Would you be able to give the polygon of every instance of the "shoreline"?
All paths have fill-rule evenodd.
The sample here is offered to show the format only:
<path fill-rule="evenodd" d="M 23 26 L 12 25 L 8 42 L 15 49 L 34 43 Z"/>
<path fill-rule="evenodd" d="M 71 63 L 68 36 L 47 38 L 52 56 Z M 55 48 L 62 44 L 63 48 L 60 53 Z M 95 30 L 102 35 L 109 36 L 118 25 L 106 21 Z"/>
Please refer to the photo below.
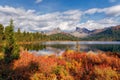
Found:
<path fill-rule="evenodd" d="M 120 41 L 61 41 L 58 40 L 54 41 L 37 41 L 25 42 L 19 42 L 17 43 L 21 45 L 24 44 L 33 44 L 37 43 L 46 42 L 50 43 L 50 42 L 52 43 L 55 42 L 53 43 L 57 42 L 55 43 L 60 42 L 60 43 L 64 42 L 68 42 L 66 43 L 73 42 L 80 42 L 82 44 L 120 44 Z"/>

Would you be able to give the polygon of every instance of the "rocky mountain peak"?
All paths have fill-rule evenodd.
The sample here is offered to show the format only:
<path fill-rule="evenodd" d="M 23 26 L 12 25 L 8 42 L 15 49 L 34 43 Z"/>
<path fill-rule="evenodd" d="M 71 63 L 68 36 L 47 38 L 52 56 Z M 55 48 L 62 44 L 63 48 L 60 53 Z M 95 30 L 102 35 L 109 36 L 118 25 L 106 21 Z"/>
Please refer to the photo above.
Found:
<path fill-rule="evenodd" d="M 89 29 L 83 28 L 76 27 L 76 30 L 75 31 L 82 33 L 89 33 L 91 31 L 87 30 Z"/>

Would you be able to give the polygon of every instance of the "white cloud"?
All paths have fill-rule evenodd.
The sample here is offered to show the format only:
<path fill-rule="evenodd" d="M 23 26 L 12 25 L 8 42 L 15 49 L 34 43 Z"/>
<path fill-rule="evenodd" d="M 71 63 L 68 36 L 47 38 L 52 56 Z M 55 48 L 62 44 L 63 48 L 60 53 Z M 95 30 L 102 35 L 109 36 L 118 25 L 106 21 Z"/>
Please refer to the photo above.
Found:
<path fill-rule="evenodd" d="M 114 25 L 116 25 L 118 24 L 117 20 L 114 19 L 114 17 L 117 17 L 118 21 L 120 19 L 118 19 L 119 17 L 117 16 L 120 16 L 120 5 L 116 5 L 118 6 L 115 6 L 107 8 L 99 9 L 100 8 L 95 8 L 84 11 L 76 10 L 70 10 L 62 12 L 56 12 L 44 14 L 39 14 L 34 10 L 26 10 L 22 8 L 16 8 L 8 6 L 0 6 L 0 23 L 5 25 L 6 26 L 11 18 L 14 20 L 15 28 L 16 30 L 19 26 L 23 32 L 24 30 L 27 31 L 36 31 L 47 30 L 59 27 L 60 28 L 63 30 L 74 30 L 76 26 L 77 27 L 85 27 L 92 30 L 93 29 L 102 28 Z M 90 14 L 101 13 L 101 12 L 105 13 L 107 15 L 112 15 L 112 19 L 111 17 L 109 18 L 105 18 L 101 20 L 95 20 L 97 21 L 91 20 L 89 20 L 84 23 L 80 23 L 81 20 L 83 15 L 86 14 Z"/>
<path fill-rule="evenodd" d="M 36 3 L 39 3 L 43 1 L 44 0 L 36 0 Z"/>
<path fill-rule="evenodd" d="M 7 6 L 0 6 L 0 17 L 1 15 L 0 23 L 5 24 L 3 25 L 7 25 L 8 23 L 11 18 L 14 19 L 14 23 L 16 28 L 20 27 L 22 30 L 22 31 L 26 30 L 27 31 L 38 31 L 48 29 L 52 29 L 58 27 L 59 27 L 63 30 L 72 30 L 76 24 L 78 24 L 80 22 L 81 16 L 82 15 L 81 11 L 77 10 L 73 10 L 62 12 L 56 12 L 45 14 L 38 15 L 34 10 L 27 10 L 19 8 L 15 8 Z"/>
<path fill-rule="evenodd" d="M 113 6 L 108 8 L 104 8 L 103 11 L 104 12 L 108 15 L 115 16 L 120 16 L 120 5 L 116 5 L 118 6 Z"/>
<path fill-rule="evenodd" d="M 90 9 L 84 12 L 84 14 L 94 14 L 98 12 L 100 10 L 97 8 L 94 8 Z"/>
<path fill-rule="evenodd" d="M 62 29 L 63 30 L 70 30 L 74 29 L 74 26 L 80 22 L 81 16 L 82 15 L 81 11 L 77 10 L 72 10 L 68 11 L 62 12 L 58 12 L 47 14 L 40 16 L 40 18 L 41 16 L 44 21 L 48 21 L 44 24 L 48 23 L 46 24 L 48 24 L 47 28 L 48 26 L 48 29 L 50 29 L 58 27 Z M 44 27 L 43 29 L 45 29 Z"/>
<path fill-rule="evenodd" d="M 85 27 L 86 28 L 90 30 L 98 29 L 107 28 L 105 27 L 115 26 L 119 24 L 118 22 L 113 20 L 114 19 L 108 18 L 104 18 L 106 19 L 98 20 L 99 21 L 91 20 L 86 21 L 88 22 L 78 24 L 77 26 L 83 28 Z"/>
<path fill-rule="evenodd" d="M 93 8 L 85 11 L 84 14 L 91 14 L 100 13 L 104 13 L 109 16 L 120 16 L 120 5 L 115 5 L 117 6 L 114 6 L 106 8 L 101 8 L 103 9 L 97 8 Z"/>

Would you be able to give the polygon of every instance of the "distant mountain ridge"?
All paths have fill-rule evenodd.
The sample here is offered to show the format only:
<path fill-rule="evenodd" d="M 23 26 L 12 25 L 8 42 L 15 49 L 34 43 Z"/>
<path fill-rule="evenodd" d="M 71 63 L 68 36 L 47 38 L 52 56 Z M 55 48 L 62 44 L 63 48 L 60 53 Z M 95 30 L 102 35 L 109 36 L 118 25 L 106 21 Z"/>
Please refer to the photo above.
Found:
<path fill-rule="evenodd" d="M 76 27 L 76 30 L 70 33 L 72 35 L 76 37 L 82 38 L 88 36 L 89 35 L 91 31 L 85 28 L 82 28 Z"/>
<path fill-rule="evenodd" d="M 88 37 L 81 39 L 84 40 L 88 40 L 92 41 L 90 40 L 95 41 L 95 40 L 104 41 L 120 41 L 120 25 L 116 26 L 115 26 L 104 29 L 100 32 L 95 34 L 89 35 Z"/>
<path fill-rule="evenodd" d="M 91 31 L 85 28 L 82 28 L 76 27 L 76 30 L 74 30 L 81 33 L 85 32 L 83 33 L 90 33 Z"/>
<path fill-rule="evenodd" d="M 99 29 L 93 30 L 91 31 L 86 28 L 82 28 L 76 27 L 77 28 L 73 31 L 68 32 L 70 31 L 62 31 L 59 27 L 57 28 L 53 28 L 55 29 L 44 32 L 46 35 L 51 35 L 61 33 L 69 34 L 76 37 L 81 38 L 83 38 L 89 36 L 89 35 L 98 33 L 102 31 L 103 31 L 103 29 Z"/>
<path fill-rule="evenodd" d="M 48 31 L 44 34 L 48 35 L 51 35 L 55 34 L 62 33 L 62 31 L 59 27 L 57 28 L 52 29 L 54 30 Z"/>
<path fill-rule="evenodd" d="M 59 28 L 55 28 L 52 30 L 45 33 L 46 35 L 53 36 L 51 35 L 57 36 L 59 33 L 59 36 L 66 36 L 67 38 L 68 34 L 72 39 L 72 37 L 76 38 L 75 37 L 82 39 L 80 40 L 120 40 L 119 38 L 120 32 L 120 25 L 116 26 L 114 26 L 106 28 L 101 29 L 97 29 L 93 30 L 92 31 L 85 28 L 81 28 L 77 27 L 76 28 L 75 30 L 70 32 L 64 31 L 63 31 Z"/>

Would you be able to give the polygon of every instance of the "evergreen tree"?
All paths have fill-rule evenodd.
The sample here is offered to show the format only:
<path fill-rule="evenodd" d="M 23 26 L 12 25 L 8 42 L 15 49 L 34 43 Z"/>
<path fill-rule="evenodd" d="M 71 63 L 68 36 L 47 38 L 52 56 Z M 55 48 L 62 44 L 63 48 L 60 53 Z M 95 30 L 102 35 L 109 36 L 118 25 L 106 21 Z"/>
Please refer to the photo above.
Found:
<path fill-rule="evenodd" d="M 16 43 L 16 41 L 14 35 L 14 29 L 13 20 L 11 20 L 9 26 L 8 25 L 5 29 L 5 48 L 4 46 L 5 60 L 8 64 L 9 63 L 14 59 L 18 59 L 19 57 L 19 47 Z"/>
<path fill-rule="evenodd" d="M 4 34 L 4 27 L 1 23 L 0 26 L 0 42 L 4 41 L 3 40 Z"/>
<path fill-rule="evenodd" d="M 17 33 L 20 34 L 21 34 L 21 31 L 19 27 Z"/>
<path fill-rule="evenodd" d="M 15 35 L 15 36 L 18 42 L 22 40 L 21 39 L 22 37 L 20 28 L 19 27 Z"/>

